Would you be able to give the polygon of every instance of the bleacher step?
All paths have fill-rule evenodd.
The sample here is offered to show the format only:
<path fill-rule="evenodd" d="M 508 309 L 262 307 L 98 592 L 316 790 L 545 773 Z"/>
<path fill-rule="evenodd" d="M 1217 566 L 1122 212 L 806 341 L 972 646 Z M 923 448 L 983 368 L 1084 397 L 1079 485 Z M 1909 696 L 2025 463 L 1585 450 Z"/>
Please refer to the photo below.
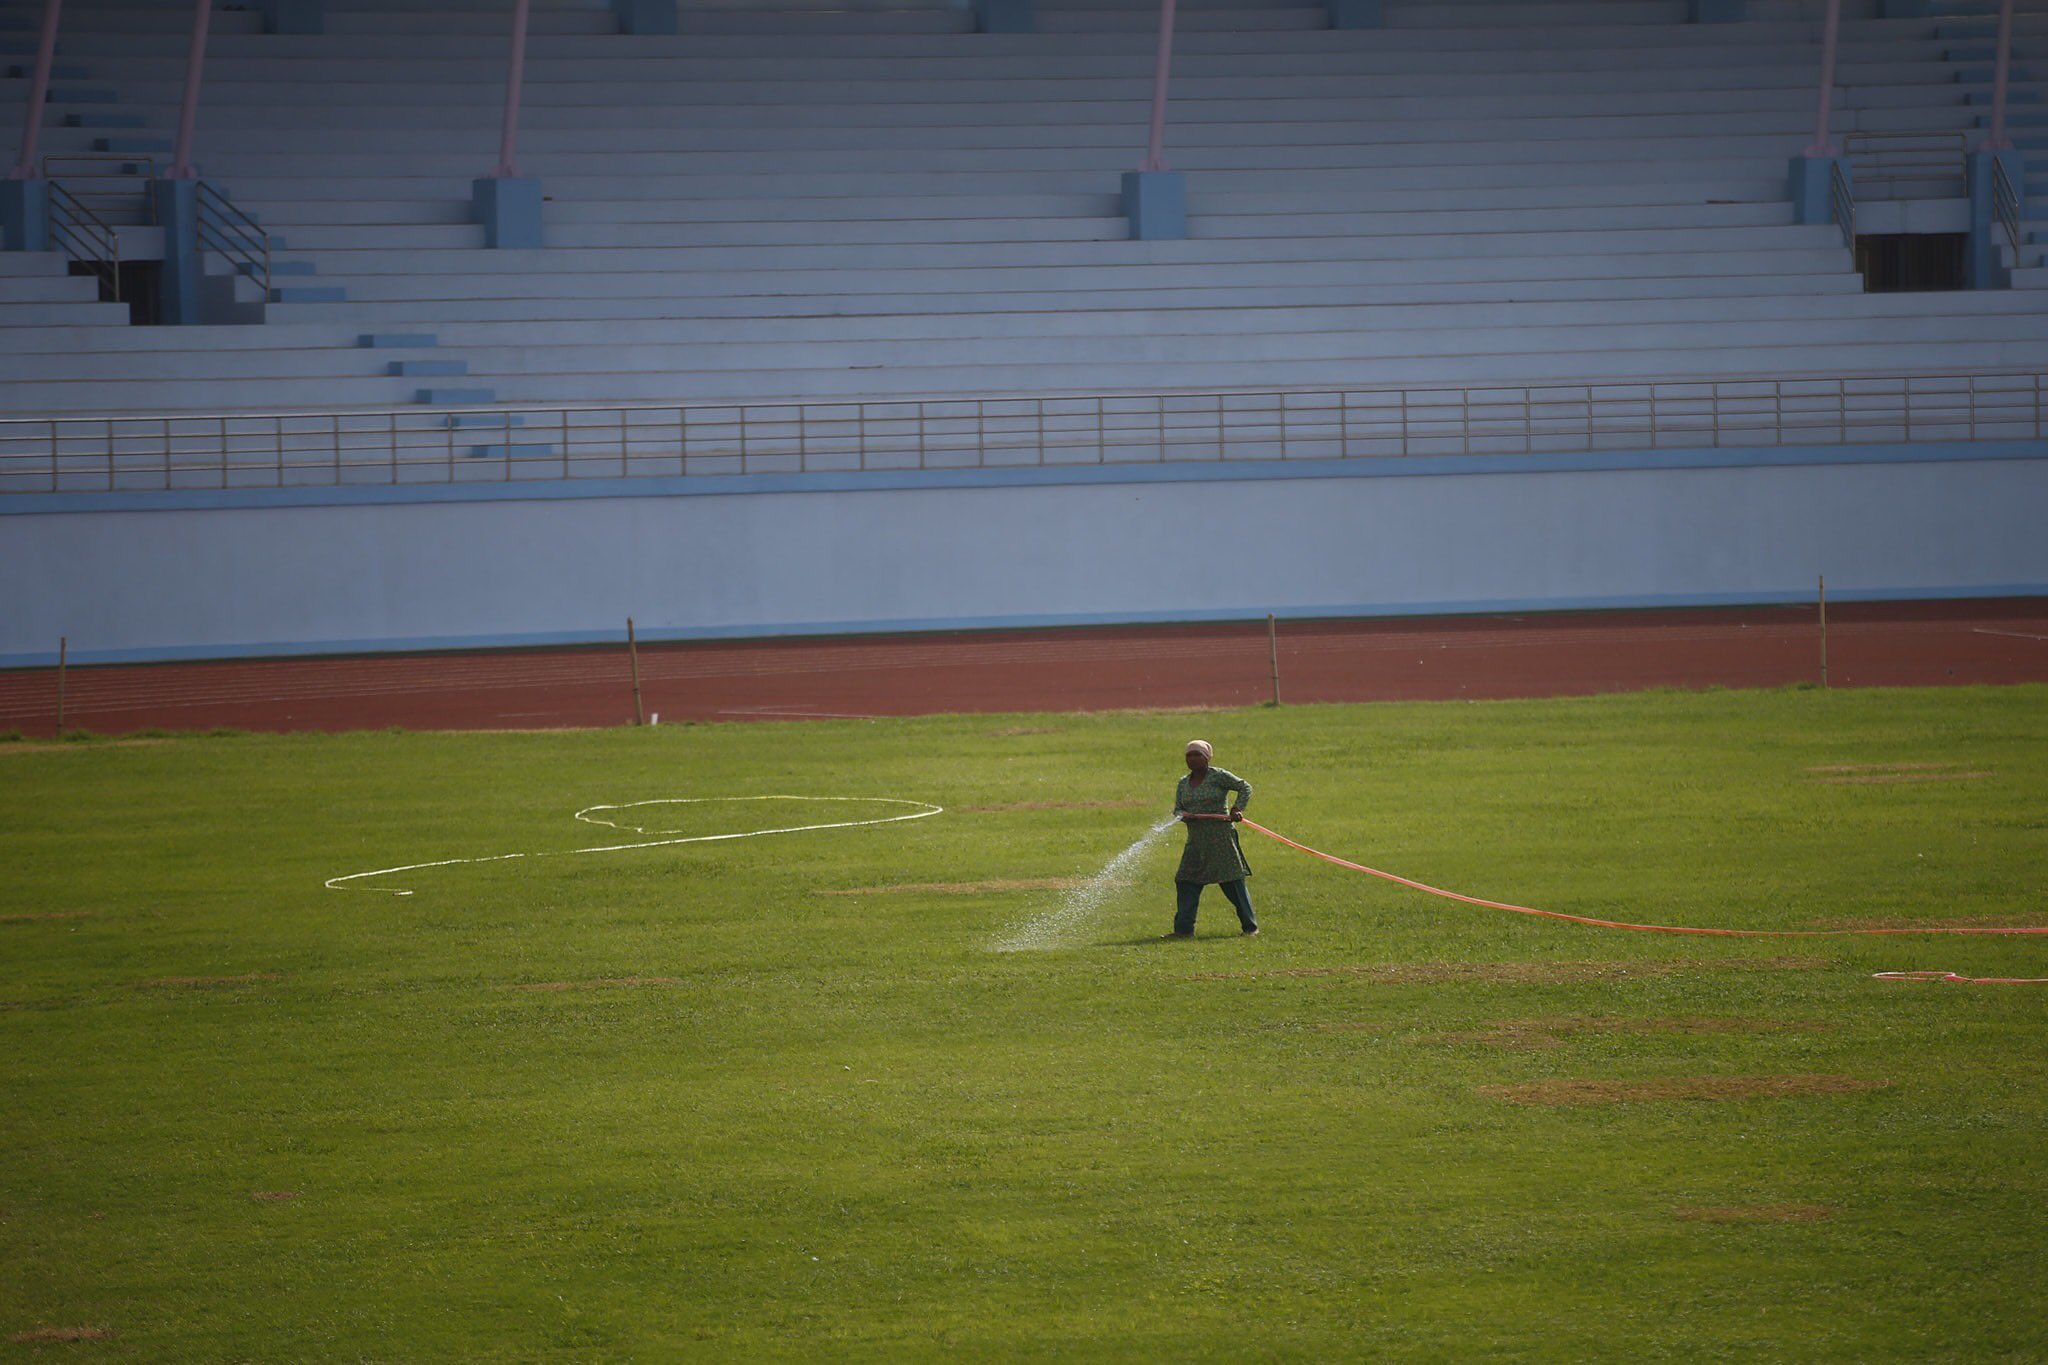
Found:
<path fill-rule="evenodd" d="M 347 290 L 339 286 L 275 286 L 270 291 L 270 302 L 283 304 L 300 303 L 329 303 L 347 301 Z"/>
<path fill-rule="evenodd" d="M 139 155 L 171 153 L 174 149 L 173 140 L 166 138 L 96 138 L 93 143 L 94 152 L 110 154 L 132 154 Z"/>
<path fill-rule="evenodd" d="M 438 346 L 437 335 L 426 333 L 366 333 L 360 335 L 358 345 L 363 348 L 380 349 L 420 349 Z"/>
<path fill-rule="evenodd" d="M 525 416 L 515 413 L 494 414 L 486 413 L 449 414 L 443 421 L 443 427 L 452 430 L 486 428 L 505 430 L 523 427 L 526 422 Z"/>
<path fill-rule="evenodd" d="M 389 362 L 388 373 L 401 377 L 458 377 L 467 375 L 470 371 L 467 362 L 462 360 L 403 360 Z"/>
<path fill-rule="evenodd" d="M 515 442 L 483 444 L 469 447 L 467 453 L 470 458 L 493 459 L 535 459 L 550 458 L 556 456 L 556 447 L 553 443 L 537 442 Z"/>
<path fill-rule="evenodd" d="M 431 388 L 420 388 L 416 392 L 416 401 L 422 404 L 439 406 L 492 404 L 498 401 L 495 390 L 490 388 Z"/>
<path fill-rule="evenodd" d="M 91 78 L 91 74 L 87 68 L 80 66 L 53 63 L 50 74 L 52 80 L 83 80 Z M 32 65 L 10 64 L 7 69 L 7 79 L 18 80 L 31 79 L 35 73 Z"/>
<path fill-rule="evenodd" d="M 74 113 L 66 115 L 63 121 L 65 127 L 76 128 L 140 129 L 147 126 L 146 117 L 140 114 L 120 113 Z"/>

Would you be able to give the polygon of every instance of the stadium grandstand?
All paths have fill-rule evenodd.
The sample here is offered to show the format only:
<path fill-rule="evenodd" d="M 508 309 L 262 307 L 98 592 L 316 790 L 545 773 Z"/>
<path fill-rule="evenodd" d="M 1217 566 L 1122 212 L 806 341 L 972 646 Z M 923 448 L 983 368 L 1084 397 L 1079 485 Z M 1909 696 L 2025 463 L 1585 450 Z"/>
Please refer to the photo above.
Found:
<path fill-rule="evenodd" d="M 1863 600 L 2047 594 L 2048 0 L 723 0 L 248 0 L 0 0 L 0 127 L 19 151 L 0 203 L 0 571 L 10 583 L 0 664 L 117 660 L 591 641 L 633 614 L 652 638 L 1782 601 L 1815 585 Z M 1215 575 L 1177 574 L 1193 527 L 1214 534 Z"/>

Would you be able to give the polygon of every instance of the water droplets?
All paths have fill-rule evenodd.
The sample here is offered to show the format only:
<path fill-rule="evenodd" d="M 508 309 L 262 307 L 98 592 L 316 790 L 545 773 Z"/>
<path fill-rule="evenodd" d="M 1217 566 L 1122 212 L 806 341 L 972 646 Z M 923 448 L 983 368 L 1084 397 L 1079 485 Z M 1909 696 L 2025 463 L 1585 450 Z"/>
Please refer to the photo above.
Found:
<path fill-rule="evenodd" d="M 993 950 L 1001 952 L 1029 951 L 1053 948 L 1097 915 L 1114 891 L 1124 884 L 1152 846 L 1179 821 L 1170 816 L 1154 826 L 1108 862 L 1090 879 L 1065 893 L 1058 904 L 1025 922 L 996 941 Z"/>

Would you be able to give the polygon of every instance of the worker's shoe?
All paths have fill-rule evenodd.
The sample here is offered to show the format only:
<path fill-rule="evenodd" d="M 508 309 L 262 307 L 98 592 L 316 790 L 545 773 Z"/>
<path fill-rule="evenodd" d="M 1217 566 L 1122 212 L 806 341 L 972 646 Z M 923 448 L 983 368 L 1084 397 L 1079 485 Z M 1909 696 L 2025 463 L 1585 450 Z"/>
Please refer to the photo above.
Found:
<path fill-rule="evenodd" d="M 1163 940 L 1184 939 L 1191 938 L 1195 936 L 1192 931 L 1187 932 L 1171 931 L 1161 936 Z"/>
<path fill-rule="evenodd" d="M 1241 930 L 1241 936 L 1257 936 L 1260 931 L 1258 927 L 1253 927 Z"/>

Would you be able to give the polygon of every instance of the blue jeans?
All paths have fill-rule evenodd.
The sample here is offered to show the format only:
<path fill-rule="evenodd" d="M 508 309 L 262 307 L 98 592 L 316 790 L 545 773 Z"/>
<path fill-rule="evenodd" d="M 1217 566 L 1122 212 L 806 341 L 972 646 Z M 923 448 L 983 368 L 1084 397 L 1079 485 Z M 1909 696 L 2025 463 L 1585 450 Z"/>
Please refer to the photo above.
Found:
<path fill-rule="evenodd" d="M 1176 882 L 1177 912 L 1174 923 L 1174 931 L 1179 934 L 1190 934 L 1194 931 L 1198 902 L 1204 886 L 1200 883 Z M 1243 931 L 1255 930 L 1257 926 L 1245 879 L 1219 883 L 1221 890 L 1235 908 Z"/>

